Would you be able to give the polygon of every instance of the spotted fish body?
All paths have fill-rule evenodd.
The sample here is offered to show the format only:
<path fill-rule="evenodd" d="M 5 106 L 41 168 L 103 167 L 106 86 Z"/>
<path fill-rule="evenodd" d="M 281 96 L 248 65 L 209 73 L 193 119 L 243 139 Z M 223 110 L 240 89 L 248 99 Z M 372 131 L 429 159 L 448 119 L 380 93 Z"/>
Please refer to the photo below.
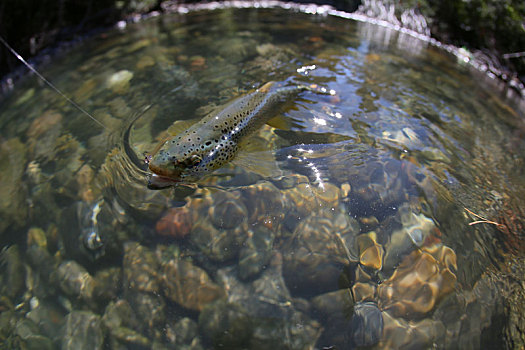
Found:
<path fill-rule="evenodd" d="M 149 163 L 149 169 L 158 177 L 166 181 L 179 182 L 193 182 L 231 161 L 235 156 L 239 148 L 239 144 L 251 134 L 276 115 L 283 103 L 295 96 L 301 91 L 310 89 L 310 87 L 300 85 L 279 87 L 274 82 L 270 82 L 255 91 L 233 101 L 217 114 L 211 114 L 178 135 L 164 142 L 156 153 L 152 157 Z"/>

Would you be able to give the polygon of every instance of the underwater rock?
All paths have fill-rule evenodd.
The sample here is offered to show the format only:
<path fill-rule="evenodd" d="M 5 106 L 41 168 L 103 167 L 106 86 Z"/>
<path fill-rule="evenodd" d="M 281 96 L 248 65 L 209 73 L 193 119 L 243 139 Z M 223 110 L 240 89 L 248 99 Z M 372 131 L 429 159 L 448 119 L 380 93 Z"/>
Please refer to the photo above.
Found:
<path fill-rule="evenodd" d="M 203 217 L 194 225 L 189 238 L 193 245 L 210 259 L 219 262 L 224 262 L 234 259 L 238 254 L 242 243 L 246 238 L 248 230 L 248 225 L 245 221 L 240 225 L 232 229 L 224 229 L 220 230 L 215 227 L 207 217 Z"/>
<path fill-rule="evenodd" d="M 339 290 L 319 295 L 315 297 L 310 301 L 313 308 L 315 317 L 321 321 L 323 329 L 322 335 L 316 346 L 320 347 L 324 345 L 330 346 L 334 345 L 338 348 L 343 348 L 347 347 L 349 336 L 342 330 L 349 329 L 350 319 L 354 305 L 354 301 L 351 293 L 349 289 L 339 289 Z"/>
<path fill-rule="evenodd" d="M 398 318 L 394 318 L 387 312 L 382 313 L 384 325 L 382 338 L 379 347 L 386 349 L 417 349 L 430 348 L 434 345 L 444 346 L 446 344 L 441 341 L 445 335 L 445 327 L 441 322 L 430 319 L 425 319 L 418 322 L 411 322 Z"/>
<path fill-rule="evenodd" d="M 63 329 L 63 334 L 61 344 L 61 349 L 66 350 L 95 350 L 103 348 L 104 336 L 102 328 L 102 322 L 99 316 L 89 311 L 73 311 L 66 317 Z"/>
<path fill-rule="evenodd" d="M 106 304 L 106 302 L 110 300 L 114 300 L 117 296 L 119 291 L 122 286 L 122 272 L 121 268 L 117 267 L 109 267 L 96 272 L 94 278 L 95 282 L 95 286 L 93 292 L 94 298 Z"/>
<path fill-rule="evenodd" d="M 410 319 L 421 317 L 432 310 L 441 299 L 454 290 L 456 281 L 456 256 L 453 250 L 443 245 L 438 245 L 429 247 L 423 247 L 423 250 L 417 250 L 406 256 L 390 278 L 378 286 L 378 296 L 381 309 L 389 312 L 392 316 Z"/>
<path fill-rule="evenodd" d="M 26 286 L 31 292 L 34 295 L 40 298 L 44 298 L 55 293 L 59 286 L 58 286 L 56 269 L 58 264 L 55 258 L 51 256 L 48 250 L 35 245 L 32 245 L 27 248 L 25 256 L 28 264 L 31 268 L 27 269 Z"/>
<path fill-rule="evenodd" d="M 211 46 L 211 50 L 216 50 L 218 55 L 232 63 L 237 63 L 243 61 L 256 54 L 256 48 L 257 42 L 254 40 L 245 36 L 241 37 L 224 38 L 223 40 L 215 42 Z"/>
<path fill-rule="evenodd" d="M 10 298 L 13 303 L 15 298 L 21 295 L 25 288 L 26 269 L 25 269 L 19 247 L 15 244 L 3 249 L 0 252 L 0 295 L 6 296 Z"/>
<path fill-rule="evenodd" d="M 157 258 L 154 252 L 147 248 L 135 242 L 129 242 L 124 245 L 123 269 L 124 285 L 124 290 L 133 290 L 145 292 L 158 293 L 160 292 L 160 278 L 159 274 L 160 268 Z"/>
<path fill-rule="evenodd" d="M 198 346 L 200 346 L 200 340 L 198 336 L 198 324 L 193 320 L 187 317 L 185 317 L 177 321 L 174 325 L 168 323 L 166 326 L 166 337 L 169 346 L 173 346 L 180 347 L 185 345 L 192 346 L 191 348 Z"/>
<path fill-rule="evenodd" d="M 311 302 L 316 312 L 320 315 L 322 319 L 329 319 L 337 317 L 346 317 L 346 314 L 350 312 L 354 305 L 354 301 L 352 295 L 348 289 L 339 289 L 339 290 L 319 295 L 313 298 Z"/>
<path fill-rule="evenodd" d="M 354 313 L 351 322 L 351 328 L 350 332 L 352 341 L 357 347 L 366 346 L 372 346 L 378 343 L 381 338 L 383 331 L 383 317 L 380 310 L 375 303 L 369 302 L 361 302 L 354 305 Z"/>
<path fill-rule="evenodd" d="M 359 249 L 359 263 L 363 266 L 370 269 L 378 271 L 382 269 L 383 261 L 384 250 L 382 246 L 377 243 L 377 234 L 373 231 L 366 234 L 361 234 L 356 237 L 356 242 Z"/>
<path fill-rule="evenodd" d="M 155 60 L 150 56 L 142 56 L 136 64 L 136 68 L 140 70 L 155 65 Z"/>
<path fill-rule="evenodd" d="M 13 138 L 5 141 L 0 141 L 0 177 L 4 183 L 0 187 L 0 238 L 4 233 L 5 229 L 14 224 L 14 229 L 23 227 L 26 223 L 26 219 L 28 211 L 28 205 L 26 199 L 26 187 L 23 180 L 26 164 L 26 149 L 24 144 L 17 138 Z"/>
<path fill-rule="evenodd" d="M 28 149 L 34 159 L 43 158 L 47 160 L 54 158 L 55 154 L 55 146 L 56 140 L 60 135 L 62 128 L 62 120 L 63 118 L 61 114 L 52 110 L 48 110 L 41 116 L 33 120 L 26 134 L 28 138 Z"/>
<path fill-rule="evenodd" d="M 190 262 L 185 260 L 177 260 L 173 259 L 162 263 L 162 284 L 165 296 L 169 299 L 188 309 L 200 311 L 208 304 L 216 300 L 225 296 L 223 289 L 213 282 L 209 277 L 206 271 L 194 265 Z"/>
<path fill-rule="evenodd" d="M 30 350 L 45 350 L 49 349 L 50 350 L 55 348 L 52 341 L 47 337 L 40 334 L 38 326 L 32 321 L 28 319 L 22 319 L 17 322 L 14 332 L 21 342 L 18 345 L 20 348 Z"/>
<path fill-rule="evenodd" d="M 397 207 L 402 203 L 407 201 L 408 196 L 406 188 L 404 175 L 401 166 L 402 162 L 395 160 L 388 160 L 383 162 L 377 161 L 367 163 L 364 168 L 359 170 L 351 184 L 351 192 L 348 203 L 350 211 L 356 215 L 368 217 L 372 215 L 378 217 L 384 216 L 385 212 Z"/>
<path fill-rule="evenodd" d="M 206 60 L 204 57 L 200 56 L 196 55 L 198 56 L 193 56 L 189 59 L 190 63 L 190 70 L 195 71 L 197 71 L 202 70 L 207 68 L 206 64 Z"/>
<path fill-rule="evenodd" d="M 30 301 L 31 306 L 31 310 L 26 314 L 26 318 L 32 320 L 38 327 L 41 333 L 44 334 L 51 339 L 56 339 L 60 337 L 62 328 L 67 312 L 61 304 L 50 298 L 46 299 L 40 299 L 36 297 L 32 297 Z"/>
<path fill-rule="evenodd" d="M 166 302 L 160 294 L 136 291 L 126 291 L 125 295 L 125 299 L 129 304 L 131 306 L 138 321 L 139 327 L 138 331 L 151 337 L 156 337 L 161 331 L 166 321 Z"/>
<path fill-rule="evenodd" d="M 182 239 L 190 233 L 192 227 L 193 219 L 192 215 L 190 211 L 187 206 L 182 206 L 184 207 L 171 208 L 167 210 L 164 214 L 157 222 L 155 226 L 155 229 L 158 234 L 162 236 L 175 238 Z"/>
<path fill-rule="evenodd" d="M 78 185 L 78 194 L 79 198 L 85 202 L 89 203 L 94 201 L 94 199 L 98 197 L 99 193 L 95 188 L 93 184 L 94 175 L 94 171 L 87 163 L 81 167 L 77 173 L 75 178 Z"/>
<path fill-rule="evenodd" d="M 323 187 L 313 184 L 304 176 L 297 176 L 295 180 L 296 183 L 294 187 L 284 191 L 284 201 L 288 210 L 300 217 L 308 216 L 313 211 L 325 208 L 337 208 L 341 195 L 341 190 L 336 186 L 326 182 Z"/>
<path fill-rule="evenodd" d="M 95 287 L 95 281 L 92 276 L 88 273 L 86 269 L 73 260 L 63 262 L 59 265 L 56 273 L 59 285 L 63 292 L 69 296 L 87 301 L 92 300 L 93 295 L 93 291 Z"/>
<path fill-rule="evenodd" d="M 284 207 L 283 196 L 280 190 L 271 183 L 267 182 L 261 182 L 244 188 L 242 192 L 245 206 L 247 208 L 248 216 L 248 222 L 251 224 L 261 224 L 275 231 L 284 217 L 285 212 Z"/>
<path fill-rule="evenodd" d="M 264 226 L 259 225 L 248 231 L 248 237 L 245 242 L 244 242 L 239 254 L 239 277 L 244 280 L 252 278 L 261 272 L 265 265 L 269 262 L 272 255 L 272 250 L 274 239 L 274 233 Z"/>
<path fill-rule="evenodd" d="M 352 287 L 352 293 L 356 302 L 373 301 L 377 300 L 377 286 L 373 283 L 356 282 Z"/>
<path fill-rule="evenodd" d="M 310 320 L 308 317 L 301 313 L 295 312 L 287 319 L 280 319 L 274 320 L 270 318 L 265 319 L 261 318 L 257 319 L 255 325 L 250 347 L 252 349 L 300 350 L 303 349 L 313 349 L 321 333 L 321 326 L 315 321 Z"/>
<path fill-rule="evenodd" d="M 241 201 L 239 192 L 232 193 L 230 192 L 224 192 L 218 194 L 213 197 L 213 205 L 209 207 L 208 213 L 210 220 L 217 229 L 232 229 L 239 226 L 246 220 L 247 210 Z"/>
<path fill-rule="evenodd" d="M 299 223 L 294 232 L 288 250 L 283 252 L 284 260 L 284 275 L 287 285 L 294 293 L 314 295 L 338 289 L 338 281 L 344 267 L 355 261 L 353 256 L 355 236 L 360 230 L 356 221 L 343 212 L 328 210 L 322 210 L 314 213 Z"/>
<path fill-rule="evenodd" d="M 204 307 L 199 316 L 199 325 L 200 333 L 216 348 L 232 349 L 237 348 L 250 348 L 250 344 L 253 333 L 252 317 L 247 313 L 245 309 L 238 304 L 234 303 L 230 303 L 224 300 L 219 300 Z"/>
<path fill-rule="evenodd" d="M 111 75 L 106 81 L 106 86 L 114 92 L 120 94 L 126 93 L 129 88 L 129 82 L 133 77 L 133 73 L 127 70 L 121 70 Z"/>
<path fill-rule="evenodd" d="M 386 251 L 383 270 L 390 275 L 396 266 L 400 263 L 404 256 L 421 247 L 428 241 L 439 233 L 439 232 L 432 219 L 426 217 L 422 214 L 417 214 L 413 212 L 408 205 L 404 205 L 399 208 L 397 216 L 403 225 L 401 229 L 397 230 L 392 233 L 390 241 L 386 246 Z"/>
<path fill-rule="evenodd" d="M 124 327 L 132 329 L 136 329 L 139 327 L 139 323 L 137 319 L 134 311 L 127 300 L 117 300 L 109 303 L 106 308 L 102 320 L 106 327 L 111 330 L 120 327 Z"/>
<path fill-rule="evenodd" d="M 124 327 L 118 327 L 110 330 L 110 338 L 111 348 L 113 349 L 124 348 L 122 349 L 137 348 L 148 348 L 152 345 L 149 339 L 141 334 L 131 329 Z"/>
<path fill-rule="evenodd" d="M 44 249 L 47 249 L 47 240 L 46 233 L 40 228 L 36 227 L 33 227 L 28 230 L 27 235 L 27 245 L 30 246 L 35 245 Z"/>
<path fill-rule="evenodd" d="M 278 253 L 274 253 L 268 268 L 263 271 L 260 278 L 250 283 L 242 283 L 237 278 L 238 272 L 236 267 L 229 267 L 221 269 L 217 272 L 218 279 L 227 293 L 227 302 L 238 306 L 247 315 L 251 318 L 253 333 L 251 337 L 249 348 L 256 349 L 274 348 L 279 349 L 300 349 L 311 348 L 316 344 L 321 332 L 321 327 L 318 322 L 310 319 L 301 310 L 308 309 L 307 301 L 292 299 L 282 276 L 282 256 Z"/>

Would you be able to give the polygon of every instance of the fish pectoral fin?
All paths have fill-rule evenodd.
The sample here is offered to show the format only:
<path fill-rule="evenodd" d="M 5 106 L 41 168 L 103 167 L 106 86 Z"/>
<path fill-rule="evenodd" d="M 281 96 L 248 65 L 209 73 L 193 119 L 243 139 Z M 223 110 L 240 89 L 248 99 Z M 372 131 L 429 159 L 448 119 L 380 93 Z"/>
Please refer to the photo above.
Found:
<path fill-rule="evenodd" d="M 170 127 L 168 127 L 167 131 L 169 135 L 174 136 L 178 135 L 189 128 L 200 120 L 200 118 L 192 118 L 194 119 L 184 120 L 178 120 L 173 123 Z"/>
<path fill-rule="evenodd" d="M 272 118 L 265 123 L 274 128 L 282 130 L 290 131 L 293 125 L 293 119 L 291 118 L 287 118 L 281 115 Z"/>
<path fill-rule="evenodd" d="M 275 151 L 270 148 L 266 140 L 258 136 L 254 136 L 242 142 L 239 146 L 240 150 L 232 161 L 233 164 L 253 173 L 257 174 L 265 178 L 277 177 L 283 174 L 280 168 L 279 168 L 275 159 Z"/>
<path fill-rule="evenodd" d="M 278 177 L 283 174 L 282 170 L 278 167 L 277 163 L 274 157 L 274 152 L 270 151 L 264 151 L 252 152 L 240 151 L 232 161 L 233 164 L 242 168 L 249 172 L 257 174 L 265 178 L 269 178 Z"/>

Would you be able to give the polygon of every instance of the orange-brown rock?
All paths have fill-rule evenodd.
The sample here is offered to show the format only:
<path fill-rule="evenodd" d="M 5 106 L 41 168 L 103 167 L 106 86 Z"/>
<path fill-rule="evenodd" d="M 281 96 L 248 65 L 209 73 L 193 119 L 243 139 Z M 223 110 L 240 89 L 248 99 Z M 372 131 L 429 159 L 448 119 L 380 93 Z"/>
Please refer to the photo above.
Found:
<path fill-rule="evenodd" d="M 192 216 L 190 210 L 186 207 L 169 208 L 164 215 L 157 221 L 155 228 L 157 233 L 163 236 L 177 238 L 183 238 L 190 233 L 192 226 Z"/>

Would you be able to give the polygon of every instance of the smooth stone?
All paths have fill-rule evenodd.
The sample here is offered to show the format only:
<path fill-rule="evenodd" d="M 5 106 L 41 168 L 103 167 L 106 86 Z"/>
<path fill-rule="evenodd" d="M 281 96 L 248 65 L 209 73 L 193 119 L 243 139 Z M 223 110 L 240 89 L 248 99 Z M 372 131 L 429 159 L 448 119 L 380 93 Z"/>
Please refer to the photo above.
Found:
<path fill-rule="evenodd" d="M 346 213 L 328 210 L 322 210 L 313 213 L 298 224 L 294 231 L 292 240 L 287 250 L 283 251 L 284 264 L 283 269 L 285 279 L 288 287 L 294 294 L 305 295 L 315 295 L 339 289 L 339 280 L 344 267 L 352 263 L 353 257 L 355 235 L 359 232 L 358 227 Z"/>
<path fill-rule="evenodd" d="M 344 309 L 348 311 L 352 309 L 354 305 L 354 301 L 350 290 L 346 289 L 341 289 L 339 290 L 323 294 L 317 296 L 312 299 L 311 303 L 317 313 L 324 319 L 329 319 L 335 317 L 336 315 L 343 316 L 345 313 Z"/>
<path fill-rule="evenodd" d="M 109 303 L 106 308 L 104 314 L 102 318 L 105 326 L 109 329 L 115 329 L 119 327 L 125 327 L 133 329 L 138 329 L 139 323 L 136 316 L 134 311 L 127 300 L 117 300 L 117 301 Z"/>
<path fill-rule="evenodd" d="M 126 289 L 139 291 L 156 293 L 160 292 L 160 275 L 159 277 L 160 266 L 155 253 L 148 248 L 134 242 L 130 242 L 125 244 L 124 248 L 123 267 L 124 285 Z"/>
<path fill-rule="evenodd" d="M 110 329 L 110 333 L 113 341 L 116 341 L 119 345 L 123 345 L 127 348 L 148 348 L 151 344 L 150 340 L 146 337 L 139 333 L 134 330 L 124 327 L 118 327 L 116 328 Z"/>
<path fill-rule="evenodd" d="M 193 320 L 185 316 L 174 324 L 166 324 L 166 338 L 171 346 L 179 346 L 189 345 L 193 344 L 195 341 L 199 342 L 198 333 L 198 324 Z"/>
<path fill-rule="evenodd" d="M 92 276 L 88 273 L 86 269 L 73 260 L 67 261 L 60 264 L 57 270 L 57 277 L 60 287 L 64 293 L 70 296 L 88 301 L 92 299 L 95 286 L 95 281 Z"/>
<path fill-rule="evenodd" d="M 199 325 L 200 333 L 216 348 L 233 349 L 250 348 L 250 344 L 253 333 L 252 317 L 247 313 L 245 309 L 238 304 L 220 300 L 205 307 L 201 312 L 199 316 Z"/>
<path fill-rule="evenodd" d="M 116 93 L 122 94 L 126 92 L 129 88 L 129 82 L 133 77 L 133 73 L 127 70 L 121 70 L 111 75 L 106 81 L 106 86 Z"/>
<path fill-rule="evenodd" d="M 26 157 L 26 146 L 17 138 L 13 138 L 0 143 L 0 177 L 3 183 L 0 187 L 0 239 L 6 228 L 13 224 L 13 229 L 20 228 L 27 224 L 26 220 L 28 209 L 28 204 L 26 198 L 26 186 L 23 181 L 25 169 Z"/>
<path fill-rule="evenodd" d="M 193 227 L 189 237 L 190 240 L 196 247 L 199 250 L 209 258 L 217 262 L 224 262 L 232 260 L 237 257 L 241 247 L 241 243 L 246 239 L 246 232 L 248 232 L 248 226 L 246 222 L 232 229 L 225 229 L 219 230 L 208 220 L 201 218 L 201 221 L 197 222 Z"/>
<path fill-rule="evenodd" d="M 225 291 L 211 280 L 206 271 L 194 265 L 190 262 L 185 260 L 177 260 L 173 259 L 162 264 L 162 283 L 165 296 L 169 299 L 188 309 L 199 311 L 203 310 L 206 305 L 225 296 Z"/>
<path fill-rule="evenodd" d="M 0 263 L 2 266 L 0 273 L 0 294 L 8 296 L 12 300 L 24 292 L 25 286 L 26 271 L 18 245 L 14 244 L 0 252 Z"/>
<path fill-rule="evenodd" d="M 249 235 L 239 253 L 239 277 L 244 280 L 252 278 L 258 275 L 269 262 L 271 258 L 274 239 L 274 233 L 264 226 L 258 224 L 254 229 L 249 231 Z"/>
<path fill-rule="evenodd" d="M 166 301 L 160 294 L 135 291 L 127 291 L 125 294 L 126 299 L 133 310 L 137 318 L 141 333 L 149 336 L 153 336 L 161 332 L 166 320 Z M 130 326 L 134 326 L 131 323 Z"/>
<path fill-rule="evenodd" d="M 73 311 L 66 317 L 63 329 L 63 335 L 61 343 L 61 350 L 97 350 L 103 348 L 104 336 L 101 318 L 97 315 L 88 311 Z"/>
<path fill-rule="evenodd" d="M 37 325 L 30 320 L 24 319 L 20 319 L 17 323 L 15 327 L 15 333 L 21 340 L 20 348 L 30 350 L 45 350 L 49 349 L 50 350 L 55 348 L 52 341 L 48 337 L 41 335 L 37 326 Z"/>
<path fill-rule="evenodd" d="M 351 321 L 351 338 L 354 344 L 359 347 L 372 346 L 378 343 L 381 338 L 383 330 L 383 317 L 380 310 L 375 303 L 369 302 L 361 302 L 354 305 L 354 314 Z"/>

